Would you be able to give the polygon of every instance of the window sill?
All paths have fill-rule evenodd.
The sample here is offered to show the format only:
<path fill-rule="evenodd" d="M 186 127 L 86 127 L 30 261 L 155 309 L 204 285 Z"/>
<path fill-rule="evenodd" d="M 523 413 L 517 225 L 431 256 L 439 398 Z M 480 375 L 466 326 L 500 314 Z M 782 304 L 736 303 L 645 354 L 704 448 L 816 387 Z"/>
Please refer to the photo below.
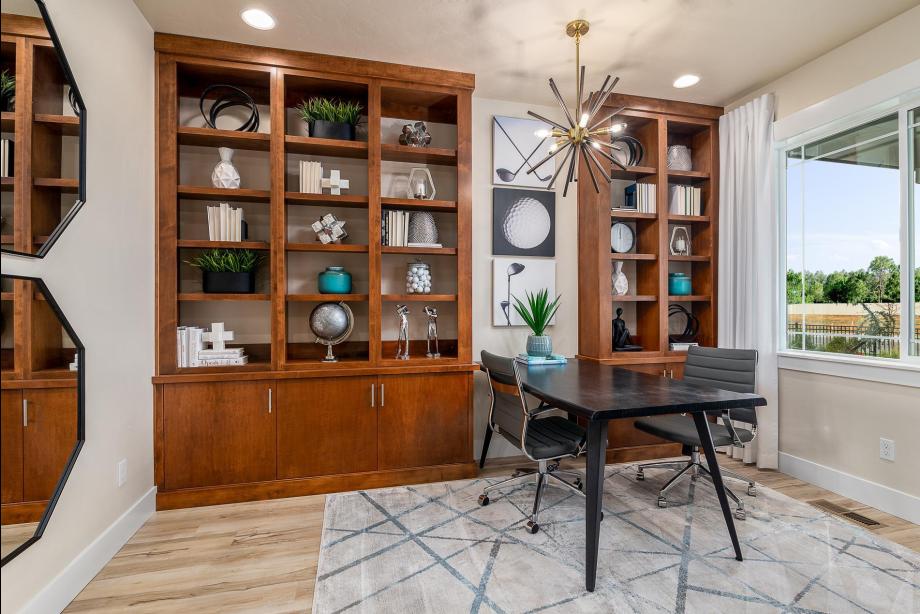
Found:
<path fill-rule="evenodd" d="M 789 350 L 777 352 L 777 365 L 779 369 L 791 370 L 884 383 L 920 388 L 920 361 L 891 360 L 859 357 L 826 353 Z"/>

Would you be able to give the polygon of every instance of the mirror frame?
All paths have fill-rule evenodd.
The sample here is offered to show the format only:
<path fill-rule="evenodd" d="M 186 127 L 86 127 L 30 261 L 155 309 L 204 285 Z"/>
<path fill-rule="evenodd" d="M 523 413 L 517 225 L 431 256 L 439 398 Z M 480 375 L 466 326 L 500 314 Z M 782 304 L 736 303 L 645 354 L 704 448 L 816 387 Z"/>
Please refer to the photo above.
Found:
<path fill-rule="evenodd" d="M 77 438 L 61 474 L 33 535 L 0 560 L 0 567 L 4 566 L 41 538 L 47 526 L 70 475 L 85 441 L 85 348 L 42 278 L 4 273 L 1 277 L 31 281 L 44 296 L 52 310 L 74 345 L 79 367 L 77 371 Z"/>
<path fill-rule="evenodd" d="M 31 258 L 43 258 L 50 250 L 59 237 L 66 229 L 86 201 L 86 130 L 87 114 L 85 105 L 63 48 L 45 4 L 44 0 L 34 0 L 40 13 L 51 42 L 55 49 L 62 70 L 72 92 L 74 111 L 80 119 L 78 141 L 78 182 L 76 200 L 68 212 L 60 221 L 37 252 L 29 253 L 0 247 L 0 252 L 13 255 Z"/>

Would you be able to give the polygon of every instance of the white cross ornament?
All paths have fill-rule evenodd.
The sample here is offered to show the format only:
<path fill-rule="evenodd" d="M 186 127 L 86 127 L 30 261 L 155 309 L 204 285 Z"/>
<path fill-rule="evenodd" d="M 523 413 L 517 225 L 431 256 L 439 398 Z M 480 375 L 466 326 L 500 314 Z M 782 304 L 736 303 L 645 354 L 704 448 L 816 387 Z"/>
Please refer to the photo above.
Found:
<path fill-rule="evenodd" d="M 211 343 L 211 350 L 225 350 L 225 341 L 234 341 L 234 335 L 233 331 L 224 331 L 224 323 L 220 323 L 211 323 L 211 331 L 202 333 L 202 341 Z"/>
<path fill-rule="evenodd" d="M 330 189 L 330 194 L 337 195 L 341 195 L 341 189 L 349 189 L 350 180 L 346 179 L 341 179 L 339 170 L 330 170 L 330 177 L 321 179 L 321 187 L 324 189 Z"/>

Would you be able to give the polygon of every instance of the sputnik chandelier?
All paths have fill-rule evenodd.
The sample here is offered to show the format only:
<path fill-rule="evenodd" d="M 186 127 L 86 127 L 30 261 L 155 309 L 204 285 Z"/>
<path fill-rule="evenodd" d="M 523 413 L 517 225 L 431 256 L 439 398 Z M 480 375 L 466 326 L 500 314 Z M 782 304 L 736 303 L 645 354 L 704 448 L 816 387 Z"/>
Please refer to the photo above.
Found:
<path fill-rule="evenodd" d="M 597 92 L 585 95 L 585 66 L 580 65 L 580 39 L 590 30 L 587 20 L 577 19 L 566 24 L 566 34 L 575 40 L 576 88 L 576 103 L 573 110 L 569 109 L 553 78 L 549 78 L 549 85 L 566 118 L 569 125 L 565 126 L 531 111 L 527 114 L 553 127 L 537 131 L 536 136 L 540 138 L 553 138 L 554 142 L 550 147 L 548 155 L 527 171 L 529 175 L 550 160 L 565 152 L 564 156 L 551 179 L 549 186 L 553 186 L 559 174 L 568 162 L 568 166 L 563 196 L 567 194 L 569 184 L 576 180 L 576 169 L 579 157 L 583 158 L 595 189 L 600 192 L 594 169 L 609 183 L 613 180 L 598 160 L 597 155 L 624 169 L 623 165 L 604 149 L 620 150 L 606 136 L 622 131 L 627 125 L 623 123 L 609 123 L 623 108 L 605 114 L 595 122 L 596 117 L 619 80 L 608 75 Z"/>

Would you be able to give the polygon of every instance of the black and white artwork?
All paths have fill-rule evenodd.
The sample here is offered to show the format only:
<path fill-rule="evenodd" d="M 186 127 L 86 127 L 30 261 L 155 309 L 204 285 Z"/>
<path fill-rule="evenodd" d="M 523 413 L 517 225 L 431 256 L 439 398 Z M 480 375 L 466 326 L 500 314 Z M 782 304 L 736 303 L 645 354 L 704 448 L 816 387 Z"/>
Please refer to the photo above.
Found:
<path fill-rule="evenodd" d="M 526 324 L 514 308 L 514 296 L 526 304 L 526 292 L 533 294 L 545 288 L 552 300 L 556 295 L 556 263 L 554 259 L 539 259 L 498 257 L 493 259 L 493 326 L 525 326 Z M 555 315 L 550 323 L 555 325 Z"/>
<path fill-rule="evenodd" d="M 534 190 L 493 188 L 493 224 L 492 241 L 493 255 L 511 255 L 549 257 L 555 257 L 555 192 Z"/>
<path fill-rule="evenodd" d="M 493 185 L 547 188 L 555 170 L 555 160 L 550 160 L 533 172 L 527 173 L 548 155 L 553 142 L 552 138 L 535 136 L 538 130 L 548 130 L 552 127 L 542 121 L 502 116 L 493 116 L 493 161 L 492 180 Z"/>

